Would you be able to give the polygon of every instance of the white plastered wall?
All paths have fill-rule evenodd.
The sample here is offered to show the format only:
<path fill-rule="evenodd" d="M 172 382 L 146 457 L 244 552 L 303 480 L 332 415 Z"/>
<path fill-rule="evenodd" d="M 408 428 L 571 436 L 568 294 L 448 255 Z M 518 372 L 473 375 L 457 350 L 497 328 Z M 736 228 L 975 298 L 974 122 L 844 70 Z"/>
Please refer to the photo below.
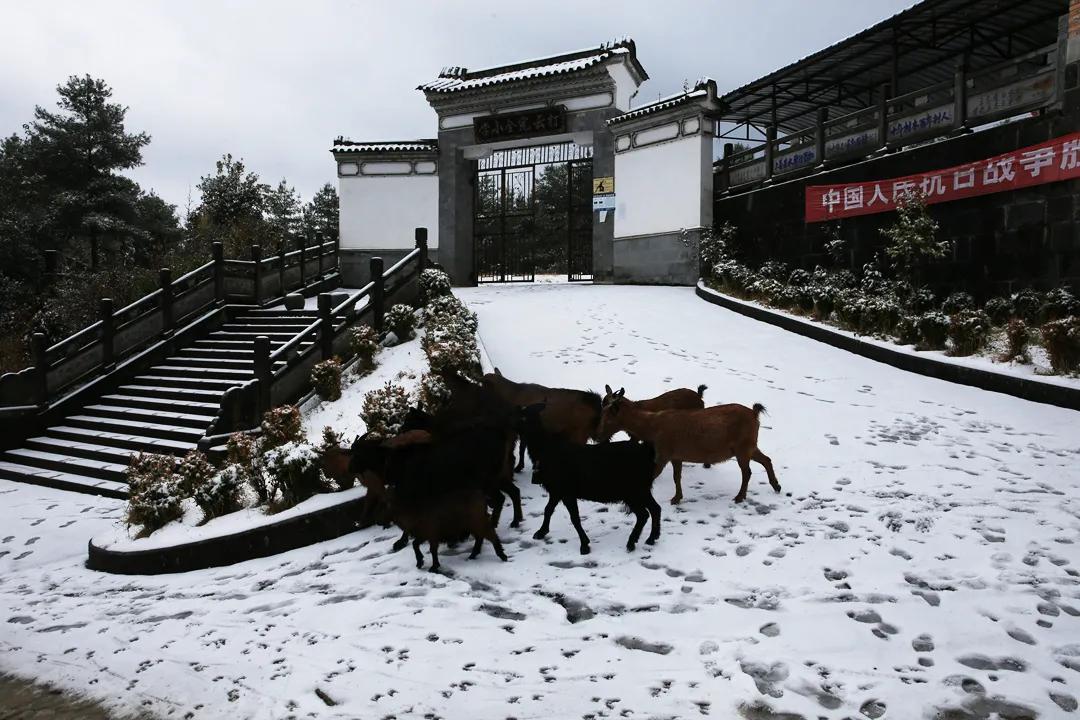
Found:
<path fill-rule="evenodd" d="M 615 154 L 616 204 L 614 234 L 616 238 L 667 233 L 685 229 L 698 228 L 710 222 L 703 214 L 703 193 L 711 193 L 711 183 L 706 183 L 706 171 L 711 178 L 711 167 L 703 168 L 705 136 L 698 134 L 674 140 L 632 149 Z"/>
<path fill-rule="evenodd" d="M 428 228 L 428 248 L 438 248 L 438 175 L 397 175 L 388 175 L 339 177 L 341 247 L 346 250 L 369 249 L 407 249 L 415 246 L 415 227 Z"/>

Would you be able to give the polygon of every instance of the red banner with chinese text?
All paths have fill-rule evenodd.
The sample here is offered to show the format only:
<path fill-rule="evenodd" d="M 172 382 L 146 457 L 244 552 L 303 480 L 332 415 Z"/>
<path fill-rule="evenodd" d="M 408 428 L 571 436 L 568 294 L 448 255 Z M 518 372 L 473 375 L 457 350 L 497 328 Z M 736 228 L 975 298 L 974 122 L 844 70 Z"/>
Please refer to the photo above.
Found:
<path fill-rule="evenodd" d="M 880 181 L 806 187 L 806 222 L 818 222 L 856 216 L 888 212 L 896 209 L 898 201 L 908 194 L 923 194 L 928 204 L 941 203 L 1059 181 L 1080 178 L 1080 132 L 980 161 L 950 168 Z"/>

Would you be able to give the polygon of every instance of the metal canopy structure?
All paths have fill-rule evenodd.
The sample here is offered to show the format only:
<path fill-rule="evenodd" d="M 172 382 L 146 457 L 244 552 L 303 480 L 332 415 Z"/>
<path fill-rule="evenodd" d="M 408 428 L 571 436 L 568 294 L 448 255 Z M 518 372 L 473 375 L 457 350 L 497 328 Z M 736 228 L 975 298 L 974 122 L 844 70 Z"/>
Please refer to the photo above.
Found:
<path fill-rule="evenodd" d="M 1057 41 L 1059 18 L 1068 11 L 1069 0 L 926 0 L 866 30 L 722 96 L 725 110 L 721 121 L 749 130 L 763 131 L 769 124 L 789 133 L 814 126 L 818 108 L 825 108 L 832 119 L 875 105 L 886 83 L 891 97 L 951 79 L 961 58 L 972 72 L 989 67 Z M 724 136 L 735 137 L 731 130 Z"/>

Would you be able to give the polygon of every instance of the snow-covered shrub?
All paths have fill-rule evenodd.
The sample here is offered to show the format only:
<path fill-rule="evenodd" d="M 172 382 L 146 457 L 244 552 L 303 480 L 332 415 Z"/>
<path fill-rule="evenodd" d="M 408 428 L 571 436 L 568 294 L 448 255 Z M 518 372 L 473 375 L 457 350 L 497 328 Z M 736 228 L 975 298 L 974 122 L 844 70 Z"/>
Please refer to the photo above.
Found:
<path fill-rule="evenodd" d="M 716 277 L 715 269 L 717 264 L 726 259 L 731 258 L 732 250 L 732 241 L 737 233 L 735 226 L 727 222 L 722 222 L 713 228 L 703 231 L 699 244 L 702 273 L 707 277 L 711 274 Z"/>
<path fill-rule="evenodd" d="M 754 274 L 737 260 L 733 258 L 726 258 L 715 264 L 713 268 L 713 277 L 720 281 L 724 288 L 736 294 L 744 292 L 746 287 L 754 278 Z"/>
<path fill-rule="evenodd" d="M 914 287 L 904 296 L 907 312 L 913 315 L 921 315 L 936 309 L 937 307 L 937 300 L 933 292 L 927 288 L 923 287 Z"/>
<path fill-rule="evenodd" d="M 273 510 L 281 510 L 293 506 L 317 493 L 328 489 L 321 472 L 321 458 L 316 446 L 302 442 L 291 441 L 265 452 L 263 460 L 271 489 L 271 504 Z"/>
<path fill-rule="evenodd" d="M 750 296 L 767 302 L 778 295 L 784 286 L 779 280 L 759 274 L 751 281 L 746 285 L 745 290 Z"/>
<path fill-rule="evenodd" d="M 1064 318 L 1073 315 L 1080 315 L 1080 303 L 1074 295 L 1068 286 L 1060 286 L 1047 292 L 1042 305 L 1039 310 L 1039 321 L 1043 323 Z"/>
<path fill-rule="evenodd" d="M 409 410 L 409 397 L 405 389 L 400 386 L 388 382 L 384 387 L 368 392 L 365 396 L 360 414 L 371 437 L 386 439 L 393 437 L 398 434 Z"/>
<path fill-rule="evenodd" d="M 992 322 L 996 326 L 1000 326 L 1007 323 L 1012 313 L 1012 305 L 1008 299 L 999 297 L 994 297 L 987 300 L 984 306 L 984 310 Z"/>
<path fill-rule="evenodd" d="M 302 437 L 302 424 L 301 415 L 297 407 L 289 405 L 274 408 L 265 413 L 261 424 L 262 434 L 262 449 L 274 448 L 289 442 L 299 442 Z"/>
<path fill-rule="evenodd" d="M 378 333 L 371 327 L 364 324 L 353 329 L 349 336 L 349 347 L 351 352 L 359 358 L 357 365 L 357 371 L 362 374 L 372 370 L 375 365 L 374 358 L 379 349 L 379 342 Z"/>
<path fill-rule="evenodd" d="M 449 372 L 466 377 L 480 377 L 480 357 L 474 334 L 470 333 L 468 327 L 458 321 L 434 327 L 429 327 L 422 341 L 422 347 L 427 357 L 431 371 L 437 373 Z"/>
<path fill-rule="evenodd" d="M 1041 328 L 1041 336 L 1053 370 L 1057 373 L 1072 373 L 1080 371 L 1080 316 L 1071 316 L 1066 318 L 1045 323 Z"/>
<path fill-rule="evenodd" d="M 447 404 L 451 397 L 450 389 L 440 377 L 432 373 L 425 373 L 421 378 L 418 390 L 418 403 L 420 408 L 431 414 L 435 414 Z"/>
<path fill-rule="evenodd" d="M 830 275 L 833 283 L 837 288 L 854 288 L 858 286 L 858 278 L 850 270 L 842 269 Z"/>
<path fill-rule="evenodd" d="M 862 333 L 884 336 L 892 334 L 900 316 L 900 310 L 895 297 L 888 295 L 866 297 L 863 303 L 859 326 Z"/>
<path fill-rule="evenodd" d="M 924 314 L 918 318 L 918 327 L 920 343 L 920 348 L 928 350 L 937 350 L 944 349 L 949 330 L 949 317 L 940 312 L 933 311 Z"/>
<path fill-rule="evenodd" d="M 230 464 L 221 470 L 215 473 L 206 481 L 196 487 L 192 495 L 193 499 L 203 512 L 204 521 L 234 512 L 241 508 L 246 476 L 242 468 L 237 465 Z"/>
<path fill-rule="evenodd" d="M 814 310 L 815 302 L 814 288 L 810 284 L 792 288 L 794 296 L 794 308 L 804 313 L 810 313 Z"/>
<path fill-rule="evenodd" d="M 835 308 L 837 289 L 832 285 L 821 283 L 817 283 L 812 286 L 812 294 L 814 306 L 814 314 L 818 319 L 826 321 L 830 319 Z"/>
<path fill-rule="evenodd" d="M 865 293 L 879 294 L 890 291 L 889 281 L 885 277 L 877 261 L 864 264 L 858 286 Z"/>
<path fill-rule="evenodd" d="M 242 482 L 246 482 L 251 488 L 258 502 L 265 503 L 269 500 L 270 489 L 262 472 L 262 458 L 259 448 L 259 444 L 251 436 L 241 432 L 231 434 L 227 443 L 227 464 Z"/>
<path fill-rule="evenodd" d="M 811 280 L 811 273 L 805 269 L 797 268 L 792 270 L 787 281 L 789 286 L 799 287 L 807 285 Z"/>
<path fill-rule="evenodd" d="M 862 316 L 865 306 L 865 299 L 862 293 L 856 289 L 845 289 L 837 292 L 835 310 L 837 318 L 842 326 L 853 331 L 859 331 L 862 326 Z"/>
<path fill-rule="evenodd" d="M 389 308 L 384 317 L 384 327 L 391 332 L 397 337 L 399 342 L 404 342 L 412 337 L 416 321 L 414 310 L 411 306 L 404 304 L 395 304 Z"/>
<path fill-rule="evenodd" d="M 991 329 L 990 319 L 981 310 L 964 309 L 950 316 L 948 335 L 953 345 L 951 354 L 958 356 L 965 356 L 973 354 L 985 346 Z"/>
<path fill-rule="evenodd" d="M 918 322 L 918 317 L 909 315 L 901 315 L 898 320 L 893 331 L 898 342 L 903 345 L 917 345 L 920 340 Z"/>
<path fill-rule="evenodd" d="M 145 537 L 172 521 L 179 519 L 183 513 L 181 505 L 182 497 L 176 472 L 176 460 L 172 456 L 147 453 L 139 453 L 131 458 L 126 474 L 130 492 L 126 512 L 126 524 L 143 526 L 139 537 Z"/>
<path fill-rule="evenodd" d="M 825 239 L 823 244 L 823 248 L 835 265 L 841 265 L 848 257 L 848 244 L 841 234 L 840 224 L 838 222 L 829 225 L 825 231 Z"/>
<path fill-rule="evenodd" d="M 775 260 L 769 260 L 762 264 L 757 273 L 761 277 L 779 281 L 786 281 L 790 275 L 791 271 L 790 267 L 785 263 Z"/>
<path fill-rule="evenodd" d="M 963 292 L 954 292 L 943 301 L 941 309 L 945 314 L 952 315 L 956 314 L 963 310 L 968 310 L 975 307 L 975 303 L 973 298 L 969 293 Z"/>
<path fill-rule="evenodd" d="M 332 448 L 341 449 L 343 439 L 341 434 L 335 431 L 329 426 L 324 426 L 321 439 L 320 450 L 324 451 Z"/>
<path fill-rule="evenodd" d="M 341 396 L 342 365 L 338 358 L 331 358 L 318 363 L 312 368 L 310 380 L 318 396 L 324 400 L 333 401 L 338 400 Z"/>
<path fill-rule="evenodd" d="M 216 473 L 216 469 L 209 461 L 205 454 L 194 448 L 186 454 L 176 465 L 175 470 L 179 485 L 179 491 L 182 497 L 193 497 L 196 490 L 210 480 Z"/>
<path fill-rule="evenodd" d="M 897 221 L 880 231 L 886 242 L 885 253 L 891 261 L 897 277 L 917 287 L 921 267 L 928 261 L 943 258 L 949 252 L 950 246 L 948 242 L 937 240 L 938 223 L 930 217 L 924 197 L 916 195 L 908 195 L 900 200 L 897 209 Z"/>
<path fill-rule="evenodd" d="M 421 300 L 426 304 L 435 298 L 451 294 L 451 281 L 449 275 L 443 271 L 435 268 L 428 268 L 421 272 L 418 283 Z"/>
<path fill-rule="evenodd" d="M 470 333 L 475 333 L 478 328 L 478 320 L 476 314 L 469 310 L 465 304 L 453 294 L 434 298 L 426 307 L 424 313 L 425 327 L 429 329 L 433 326 L 459 321 L 467 327 Z"/>
<path fill-rule="evenodd" d="M 1025 363 L 1030 359 L 1028 354 L 1027 347 L 1030 339 L 1028 327 L 1024 321 L 1018 318 L 1014 318 L 1007 323 L 1005 331 L 1007 346 L 1005 351 L 1000 359 L 1006 361 L 1018 360 Z"/>
<path fill-rule="evenodd" d="M 1029 324 L 1037 324 L 1039 311 L 1043 304 L 1043 299 L 1040 293 L 1033 289 L 1025 289 L 1013 294 L 1010 298 L 1010 302 L 1012 307 L 1012 316 L 1021 318 Z"/>

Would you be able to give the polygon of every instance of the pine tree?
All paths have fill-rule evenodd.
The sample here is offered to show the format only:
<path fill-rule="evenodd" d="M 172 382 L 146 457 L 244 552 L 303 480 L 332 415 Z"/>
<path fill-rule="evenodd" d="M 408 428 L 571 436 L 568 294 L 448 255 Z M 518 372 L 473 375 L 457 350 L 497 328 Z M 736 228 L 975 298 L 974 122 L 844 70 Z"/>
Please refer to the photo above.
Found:
<path fill-rule="evenodd" d="M 332 184 L 327 183 L 315 193 L 311 201 L 304 206 L 302 224 L 305 241 L 308 246 L 337 239 L 339 234 L 339 197 L 336 189 Z"/>
<path fill-rule="evenodd" d="M 299 195 L 294 188 L 288 186 L 286 180 L 282 179 L 276 188 L 267 195 L 267 210 L 270 238 L 273 244 L 274 252 L 280 252 L 289 249 L 299 229 L 301 212 Z"/>
<path fill-rule="evenodd" d="M 242 160 L 234 160 L 231 154 L 227 154 L 215 163 L 215 174 L 203 176 L 197 186 L 203 196 L 196 211 L 193 224 L 197 238 L 204 243 L 219 241 L 224 243 L 227 256 L 232 257 L 247 257 L 250 245 L 259 243 L 266 228 L 264 217 L 269 189 L 254 172 L 248 172 Z"/>

